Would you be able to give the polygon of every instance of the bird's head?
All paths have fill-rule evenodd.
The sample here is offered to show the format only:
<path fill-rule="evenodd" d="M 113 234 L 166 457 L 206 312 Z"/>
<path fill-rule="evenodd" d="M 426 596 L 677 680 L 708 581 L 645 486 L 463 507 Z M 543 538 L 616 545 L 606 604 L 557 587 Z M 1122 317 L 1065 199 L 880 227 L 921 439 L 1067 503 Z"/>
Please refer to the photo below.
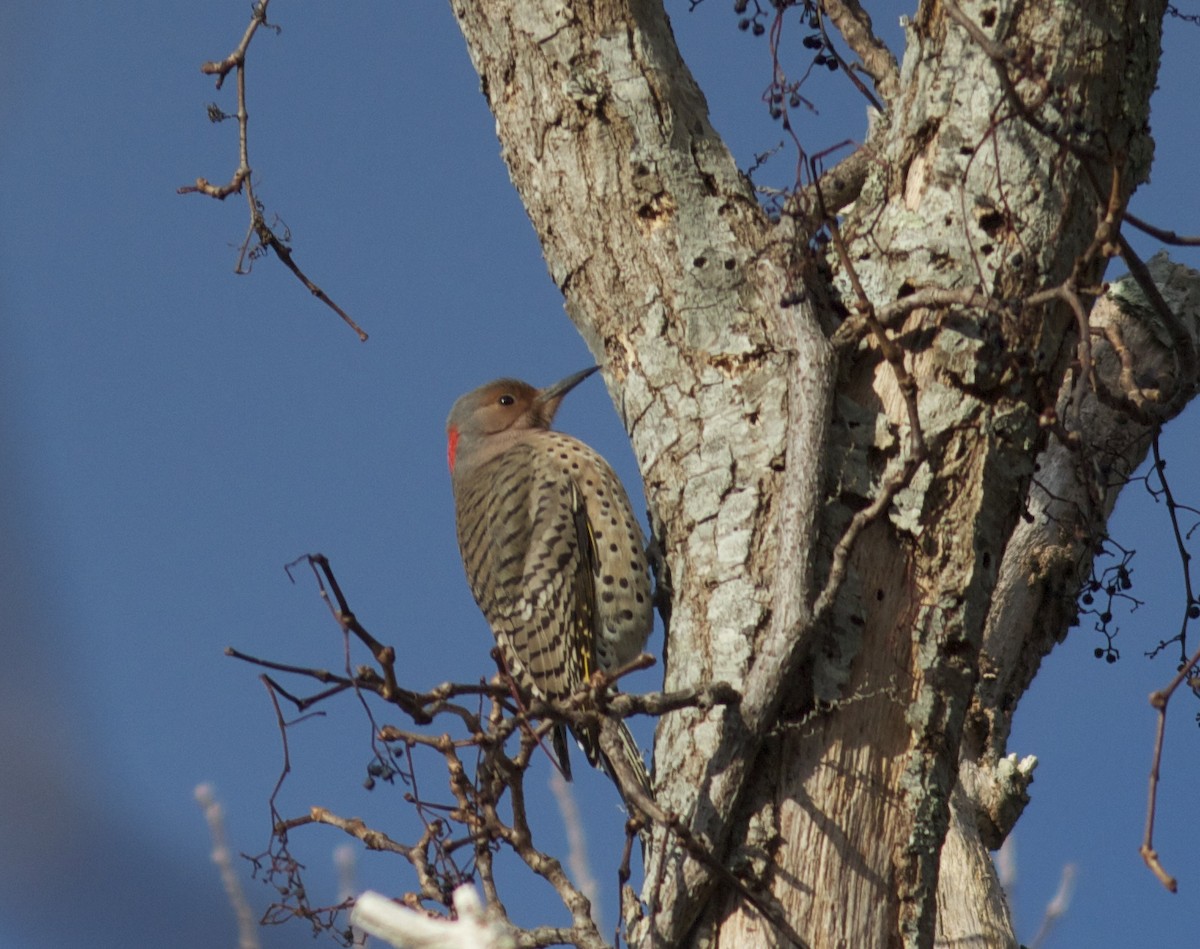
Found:
<path fill-rule="evenodd" d="M 460 397 L 453 405 L 446 424 L 448 461 L 452 474 L 460 461 L 492 442 L 508 444 L 509 439 L 505 435 L 533 429 L 548 429 L 565 395 L 600 367 L 594 366 L 569 376 L 541 390 L 517 379 L 499 379 L 488 383 Z"/>

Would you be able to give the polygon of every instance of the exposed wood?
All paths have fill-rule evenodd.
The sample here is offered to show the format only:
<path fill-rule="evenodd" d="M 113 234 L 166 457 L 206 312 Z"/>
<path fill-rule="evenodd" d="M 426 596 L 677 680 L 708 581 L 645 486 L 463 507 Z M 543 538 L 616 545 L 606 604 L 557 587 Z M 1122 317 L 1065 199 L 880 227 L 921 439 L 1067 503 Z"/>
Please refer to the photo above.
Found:
<path fill-rule="evenodd" d="M 1047 565 L 1051 596 L 1023 569 L 1060 540 L 1022 533 L 1035 460 L 1066 450 L 1048 437 L 1047 409 L 1078 413 L 1079 312 L 1089 309 L 1112 243 L 1101 232 L 1149 170 L 1147 104 L 1157 71 L 1161 4 L 924 2 L 909 27 L 909 46 L 897 76 L 888 72 L 890 111 L 876 133 L 864 186 L 840 225 L 846 255 L 829 250 L 826 270 L 808 261 L 804 219 L 769 222 L 708 121 L 704 99 L 680 57 L 661 5 L 644 0 L 569 5 L 553 0 L 453 1 L 510 169 L 570 314 L 599 360 L 633 442 L 671 576 L 674 604 L 664 672 L 669 690 L 726 680 L 744 694 L 741 707 L 667 713 L 656 735 L 657 797 L 727 866 L 774 901 L 810 946 L 1016 945 L 986 849 L 1007 831 L 1028 774 L 1003 761 L 1008 720 L 1040 657 L 1070 620 L 1070 571 Z M 648 944 L 770 945 L 782 939 L 757 910 L 669 838 L 663 866 L 652 859 L 644 898 L 650 914 L 632 937 Z M 829 611 L 814 614 L 846 528 L 896 474 L 895 495 L 853 544 Z M 872 312 L 925 291 L 929 301 L 882 327 Z M 1008 609 L 1037 613 L 1025 628 Z"/>

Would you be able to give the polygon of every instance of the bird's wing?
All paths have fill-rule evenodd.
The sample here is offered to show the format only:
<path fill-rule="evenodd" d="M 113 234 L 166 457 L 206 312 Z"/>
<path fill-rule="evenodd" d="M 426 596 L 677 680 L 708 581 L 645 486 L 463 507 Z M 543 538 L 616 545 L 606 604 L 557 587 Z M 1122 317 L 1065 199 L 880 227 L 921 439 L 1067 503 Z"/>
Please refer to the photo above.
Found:
<path fill-rule="evenodd" d="M 496 637 L 509 670 L 521 686 L 543 698 L 562 699 L 572 694 L 594 669 L 594 550 L 586 515 L 586 506 L 572 478 L 555 465 L 546 466 L 546 454 L 516 445 L 493 463 L 457 500 L 460 511 L 480 511 L 482 516 L 466 517 L 460 524 L 463 556 L 472 590 Z"/>
<path fill-rule="evenodd" d="M 564 699 L 588 679 L 594 666 L 594 629 L 595 607 L 593 570 L 594 552 L 584 502 L 574 481 L 559 470 L 531 479 L 529 504 L 530 536 L 519 585 L 512 600 L 511 641 L 536 689 L 548 699 Z"/>

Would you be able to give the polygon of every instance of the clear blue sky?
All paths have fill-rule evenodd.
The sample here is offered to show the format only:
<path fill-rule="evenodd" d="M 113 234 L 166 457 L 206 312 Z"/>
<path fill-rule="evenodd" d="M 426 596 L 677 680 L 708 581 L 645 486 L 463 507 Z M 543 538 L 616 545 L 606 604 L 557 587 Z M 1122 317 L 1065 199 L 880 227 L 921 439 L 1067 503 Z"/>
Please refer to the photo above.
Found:
<path fill-rule="evenodd" d="M 235 166 L 235 127 L 207 123 L 207 101 L 233 109 L 232 88 L 218 95 L 197 66 L 230 51 L 247 23 L 248 2 L 7 5 L 0 13 L 0 320 L 0 437 L 3 636 L 0 663 L 0 949 L 233 946 L 235 934 L 191 789 L 211 780 L 227 808 L 233 848 L 254 853 L 267 843 L 267 800 L 281 760 L 272 711 L 254 670 L 222 656 L 225 645 L 281 660 L 336 668 L 341 638 L 305 575 L 289 584 L 282 564 L 310 550 L 329 554 L 358 615 L 379 639 L 396 644 L 405 683 L 427 685 L 488 674 L 490 637 L 464 583 L 454 539 L 443 439 L 444 414 L 457 394 L 500 374 L 546 383 L 591 362 L 563 309 L 499 156 L 492 121 L 445 3 L 284 4 L 271 8 L 284 33 L 256 38 L 249 75 L 253 162 L 260 195 L 293 231 L 298 262 L 372 333 L 364 346 L 272 259 L 244 278 L 231 273 L 246 219 L 244 204 L 174 194 L 198 175 L 224 181 Z M 1172 898 L 1151 879 L 1137 856 L 1153 722 L 1144 697 L 1174 671 L 1170 661 L 1146 662 L 1140 652 L 1173 631 L 1181 595 L 1163 512 L 1139 493 L 1124 502 L 1114 535 L 1137 551 L 1134 592 L 1149 604 L 1121 622 L 1123 661 L 1111 667 L 1090 657 L 1098 638 L 1081 629 L 1050 659 L 1021 710 L 1011 750 L 1041 758 L 1030 809 L 1019 826 L 1018 923 L 1028 940 L 1064 862 L 1080 864 L 1076 898 L 1050 946 L 1192 946 L 1200 879 L 1200 833 L 1193 821 L 1200 738 L 1189 697 L 1173 707 L 1157 843 L 1182 892 Z M 769 76 L 764 42 L 736 32 L 729 4 L 671 2 L 671 13 L 721 129 L 743 165 L 780 138 L 757 99 Z M 406 835 L 396 790 L 361 791 L 368 723 L 347 699 L 292 733 L 293 773 L 280 804 L 291 815 L 316 802 Z M 1200 229 L 1193 163 L 1200 147 L 1192 99 L 1198 32 L 1173 36 L 1153 120 L 1161 160 L 1134 210 L 1180 232 Z M 633 460 L 599 378 L 568 399 L 560 424 L 605 452 L 637 494 Z M 591 835 L 593 871 L 611 890 L 620 811 L 604 778 L 581 771 L 577 785 Z M 827 82 L 807 90 L 826 115 L 803 130 L 814 151 L 859 133 L 862 105 Z M 328 828 L 292 836 L 320 900 L 333 902 L 328 854 L 345 839 Z M 1175 426 L 1168 449 L 1181 494 L 1197 461 L 1195 415 Z M 361 865 L 362 882 L 395 891 L 396 861 L 370 858 Z M 300 945 L 308 931 L 298 924 L 266 933 L 267 946 Z M 519 921 L 537 922 L 537 891 L 513 899 Z M 556 812 L 545 795 L 546 846 L 559 846 Z M 261 910 L 270 891 L 250 883 L 250 897 Z"/>

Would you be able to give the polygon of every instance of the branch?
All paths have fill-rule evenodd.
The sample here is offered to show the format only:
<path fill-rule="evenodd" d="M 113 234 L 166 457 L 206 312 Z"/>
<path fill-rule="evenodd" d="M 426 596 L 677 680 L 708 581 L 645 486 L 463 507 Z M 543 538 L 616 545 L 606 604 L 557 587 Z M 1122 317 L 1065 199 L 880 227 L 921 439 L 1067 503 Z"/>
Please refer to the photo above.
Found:
<path fill-rule="evenodd" d="M 1150 705 L 1157 710 L 1158 716 L 1151 766 L 1144 837 L 1139 850 L 1148 867 L 1165 887 L 1172 893 L 1177 892 L 1177 881 L 1163 868 L 1153 844 L 1153 838 L 1160 768 L 1164 745 L 1167 709 L 1170 699 L 1181 684 L 1194 681 L 1196 669 L 1200 663 L 1200 648 L 1185 660 L 1167 686 L 1152 693 L 1149 698 Z M 1179 637 L 1181 643 L 1186 643 L 1186 632 L 1190 620 L 1200 618 L 1191 578 L 1191 555 L 1187 549 L 1177 514 L 1178 506 L 1165 475 L 1165 465 L 1160 455 L 1159 440 L 1156 434 L 1152 444 L 1155 469 L 1159 476 L 1178 553 L 1182 562 L 1186 597 L 1186 605 Z"/>
<path fill-rule="evenodd" d="M 313 697 L 296 697 L 265 675 L 284 749 L 284 764 L 271 799 L 273 824 L 271 847 L 257 859 L 284 897 L 268 911 L 272 919 L 301 916 L 318 929 L 330 928 L 340 907 L 312 908 L 300 879 L 301 866 L 288 851 L 288 834 L 315 823 L 335 827 L 370 849 L 404 856 L 417 873 L 418 888 L 403 897 L 409 909 L 421 909 L 428 900 L 449 907 L 451 890 L 466 879 L 477 878 L 494 913 L 503 913 L 492 864 L 495 845 L 504 843 L 534 872 L 552 885 L 575 919 L 571 929 L 510 930 L 520 946 L 540 946 L 563 941 L 598 949 L 604 944 L 590 915 L 591 902 L 553 858 L 535 846 L 525 807 L 523 776 L 544 735 L 559 722 L 582 728 L 595 728 L 613 740 L 620 718 L 636 714 L 658 715 L 688 707 L 708 708 L 736 704 L 741 698 L 727 682 L 646 695 L 612 694 L 611 686 L 630 673 L 654 664 L 653 656 L 640 655 L 607 675 L 600 674 L 563 702 L 534 701 L 512 714 L 509 690 L 502 685 L 445 683 L 423 694 L 397 685 L 394 671 L 395 651 L 374 638 L 356 617 L 326 558 L 316 553 L 296 561 L 310 565 L 320 594 L 342 632 L 346 645 L 345 674 L 258 659 L 230 649 L 228 654 L 276 672 L 298 675 L 331 686 Z M 320 702 L 353 688 L 371 721 L 374 758 L 368 768 L 368 787 L 378 778 L 406 785 L 406 798 L 424 823 L 424 832 L 415 843 L 403 843 L 358 818 L 345 818 L 315 805 L 302 815 L 284 820 L 274 804 L 291 769 L 289 743 L 290 722 L 284 719 L 279 700 L 284 698 L 305 714 Z M 450 714 L 466 726 L 466 735 L 429 733 L 376 724 L 365 700 L 373 692 L 420 724 L 431 724 L 439 715 Z M 429 800 L 421 792 L 412 752 L 416 747 L 435 751 L 444 761 L 452 802 Z M 638 805 L 631 804 L 631 812 L 669 821 L 631 775 L 617 785 L 638 787 Z M 369 649 L 383 673 L 362 666 L 351 672 L 350 644 L 356 639 Z M 447 701 L 462 694 L 492 701 L 488 717 Z M 780 913 L 739 883 L 747 898 L 777 925 L 786 926 Z M 512 821 L 503 820 L 496 806 L 507 795 L 512 807 Z M 510 758 L 504 747 L 515 732 L 521 736 L 518 753 Z M 477 752 L 473 775 L 463 764 L 462 749 Z M 669 826 L 677 833 L 688 833 L 678 818 L 670 817 Z M 689 852 L 701 854 L 702 846 L 687 836 Z M 701 858 L 716 867 L 721 862 L 708 850 Z M 614 756 L 617 769 L 630 767 L 623 754 Z M 468 853 L 475 864 L 459 865 Z M 451 838 L 456 825 L 466 832 Z"/>
<path fill-rule="evenodd" d="M 900 88 L 899 68 L 892 53 L 874 32 L 870 16 L 857 0 L 824 0 L 822 6 L 826 14 L 837 28 L 853 51 L 858 55 L 867 71 L 874 79 L 876 87 L 887 105 L 892 105 Z"/>
<path fill-rule="evenodd" d="M 807 949 L 807 944 L 788 920 L 784 909 L 760 881 L 744 881 L 725 866 L 712 842 L 701 840 L 693 834 L 687 823 L 676 814 L 666 811 L 644 792 L 622 753 L 621 741 L 612 722 L 605 720 L 600 723 L 599 739 L 602 750 L 617 772 L 617 784 L 626 790 L 626 799 L 632 810 L 646 821 L 651 821 L 669 830 L 692 858 L 704 866 L 714 877 L 735 892 L 796 949 Z M 658 905 L 657 893 L 662 881 L 660 877 L 649 901 L 652 916 Z"/>
<path fill-rule="evenodd" d="M 975 22 L 969 18 L 953 0 L 943 0 L 943 6 L 948 16 L 966 30 L 972 39 L 992 62 L 1001 92 L 1014 111 L 1019 116 L 1033 129 L 1078 158 L 1108 164 L 1110 157 L 1065 137 L 1036 115 L 1034 109 L 1022 99 L 1007 69 L 1016 61 L 1014 55 L 1007 49 L 991 40 Z"/>
<path fill-rule="evenodd" d="M 1173 352 L 1177 361 L 1176 378 L 1182 380 L 1195 380 L 1197 373 L 1197 355 L 1195 339 L 1183 326 L 1166 302 L 1149 269 L 1128 243 L 1122 234 L 1119 239 L 1122 257 L 1142 292 L 1169 335 Z M 1193 391 L 1191 387 L 1182 384 L 1177 386 L 1167 408 L 1173 413 L 1181 409 Z"/>
<path fill-rule="evenodd" d="M 1095 340 L 1095 386 L 1080 405 L 1080 419 L 1070 432 L 1077 447 L 1053 439 L 1036 460 L 1037 475 L 1027 494 L 1025 519 L 1014 529 L 1003 557 L 986 625 L 980 667 L 989 671 L 976 686 L 976 723 L 966 730 L 988 736 L 983 748 L 964 749 L 968 762 L 989 771 L 1004 757 L 1012 712 L 1048 652 L 1077 614 L 1079 585 L 1086 579 L 1106 522 L 1120 492 L 1152 447 L 1162 425 L 1179 411 L 1178 400 L 1158 397 L 1163 390 L 1195 391 L 1200 371 L 1193 363 L 1190 376 L 1177 376 L 1179 346 L 1146 298 L 1141 282 L 1130 276 L 1114 284 L 1089 312 L 1089 329 Z M 1178 326 L 1194 340 L 1200 335 L 1200 275 L 1157 255 L 1146 268 Z M 1153 843 L 1155 806 L 1166 721 L 1166 703 L 1200 655 L 1185 656 L 1173 681 L 1150 697 L 1158 716 L 1149 783 L 1149 797 L 1141 855 L 1157 878 L 1169 888 L 1174 880 L 1161 865 Z M 1171 513 L 1173 534 L 1188 577 L 1190 560 L 1177 519 Z M 1188 625 L 1194 595 L 1189 580 L 1185 582 L 1183 629 Z M 1063 384 L 1061 400 L 1074 398 L 1075 385 L 1068 377 Z M 1098 657 L 1116 658 L 1110 648 L 1097 650 Z M 1173 496 L 1167 502 L 1168 512 L 1178 506 Z M 1129 576 L 1123 562 L 1116 577 Z M 1150 472 L 1161 472 L 1159 457 Z M 1093 582 L 1093 591 L 1110 584 Z"/>
<path fill-rule="evenodd" d="M 238 109 L 236 115 L 239 131 L 239 163 L 229 182 L 224 185 L 215 185 L 202 176 L 197 178 L 194 184 L 177 188 L 177 194 L 200 193 L 221 201 L 232 194 L 244 192 L 249 206 L 250 222 L 240 249 L 235 272 L 242 275 L 250 271 L 243 266 L 247 259 L 252 261 L 266 249 L 270 248 L 311 293 L 332 310 L 365 342 L 368 336 L 355 321 L 306 275 L 296 263 L 286 242 L 278 237 L 266 222 L 262 202 L 255 196 L 249 154 L 248 116 L 245 74 L 248 48 L 259 27 L 264 25 L 279 34 L 280 28 L 267 22 L 267 9 L 271 0 L 254 0 L 251 20 L 238 46 L 222 60 L 205 62 L 201 67 L 201 73 L 216 76 L 216 88 L 220 91 L 229 72 L 236 71 Z M 213 103 L 208 109 L 211 122 L 218 122 L 230 117 Z M 256 238 L 258 243 L 251 249 L 251 241 Z"/>
<path fill-rule="evenodd" d="M 1124 220 L 1163 243 L 1180 246 L 1193 246 L 1200 245 L 1200 236 L 1179 235 L 1173 230 L 1159 228 L 1126 211 L 1124 215 Z"/>
<path fill-rule="evenodd" d="M 194 796 L 202 808 L 209 827 L 213 848 L 211 858 L 218 868 L 222 883 L 237 920 L 239 949 L 260 949 L 261 945 L 255 918 L 248 902 L 238 874 L 234 869 L 225 831 L 223 808 L 216 799 L 211 785 L 201 784 L 194 789 Z"/>
<path fill-rule="evenodd" d="M 453 896 L 456 919 L 433 918 L 402 906 L 374 891 L 368 891 L 359 896 L 350 914 L 350 923 L 400 949 L 508 949 L 516 944 L 508 928 L 499 921 L 486 917 L 473 886 L 463 885 L 456 889 Z"/>

